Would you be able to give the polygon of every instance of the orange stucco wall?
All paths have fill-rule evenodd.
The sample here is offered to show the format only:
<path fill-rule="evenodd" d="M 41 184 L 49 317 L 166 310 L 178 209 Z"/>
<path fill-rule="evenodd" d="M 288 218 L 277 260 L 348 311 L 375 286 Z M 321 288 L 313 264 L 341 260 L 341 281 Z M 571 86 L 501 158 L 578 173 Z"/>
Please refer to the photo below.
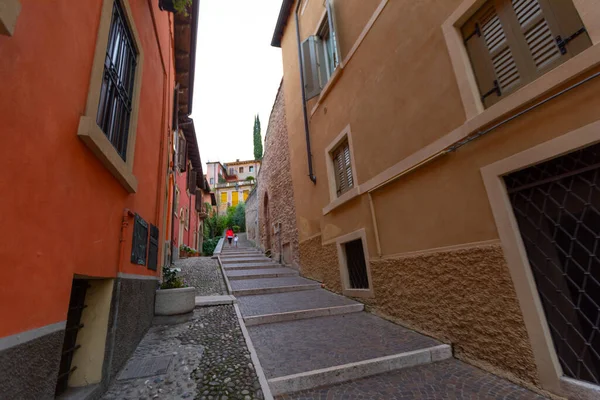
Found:
<path fill-rule="evenodd" d="M 0 337 L 65 320 L 73 274 L 97 277 L 115 277 L 118 272 L 145 275 L 156 274 L 143 266 L 133 265 L 128 261 L 131 253 L 132 217 L 127 218 L 128 225 L 123 232 L 124 245 L 120 250 L 120 238 L 124 210 L 129 209 L 161 229 L 165 192 L 166 151 L 173 89 L 172 33 L 168 13 L 159 12 L 156 1 L 128 0 L 144 51 L 144 60 L 133 172 L 138 181 L 137 194 L 128 193 L 77 136 L 79 119 L 85 108 L 100 17 L 102 1 L 75 2 L 68 0 L 44 1 L 24 0 L 14 36 L 0 36 L 0 119 L 2 126 L 0 157 L 3 172 L 0 181 L 1 233 L 0 248 L 5 276 L 0 292 Z"/>

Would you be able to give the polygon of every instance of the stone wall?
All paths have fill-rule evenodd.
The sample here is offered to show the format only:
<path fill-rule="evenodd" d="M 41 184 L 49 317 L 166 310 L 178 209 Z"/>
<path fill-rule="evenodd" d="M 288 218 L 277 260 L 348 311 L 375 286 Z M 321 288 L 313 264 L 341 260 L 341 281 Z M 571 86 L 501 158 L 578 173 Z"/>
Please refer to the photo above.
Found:
<path fill-rule="evenodd" d="M 322 236 L 317 235 L 313 237 L 301 242 L 299 246 L 300 250 L 300 269 L 302 276 L 318 281 L 324 284 L 325 288 L 338 293 L 342 293 L 342 286 L 336 244 L 330 244 L 323 246 L 321 242 Z"/>
<path fill-rule="evenodd" d="M 246 206 L 245 210 L 246 216 L 246 227 L 247 239 L 256 244 L 258 244 L 259 231 L 258 222 L 258 210 L 257 191 L 255 188 L 250 194 L 246 201 Z"/>
<path fill-rule="evenodd" d="M 251 226 L 253 218 L 258 221 L 258 228 L 253 240 L 249 232 L 249 238 L 264 250 L 271 250 L 274 259 L 281 260 L 288 265 L 298 268 L 299 260 L 298 234 L 296 224 L 296 215 L 292 182 L 290 170 L 290 156 L 283 90 L 283 86 L 280 86 L 272 109 L 265 137 L 265 150 L 260 171 L 257 180 L 257 185 L 253 195 L 255 199 L 249 198 L 250 204 L 254 201 L 255 205 L 247 205 L 246 213 L 247 227 Z M 255 212 L 257 217 L 252 217 Z"/>

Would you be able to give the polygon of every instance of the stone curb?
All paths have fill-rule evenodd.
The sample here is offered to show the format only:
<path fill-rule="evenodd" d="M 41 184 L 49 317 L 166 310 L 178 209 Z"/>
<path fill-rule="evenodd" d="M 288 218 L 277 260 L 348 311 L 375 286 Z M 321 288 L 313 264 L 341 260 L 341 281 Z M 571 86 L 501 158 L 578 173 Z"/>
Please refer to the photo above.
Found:
<path fill-rule="evenodd" d="M 244 321 L 239 308 L 238 304 L 234 304 L 234 308 L 238 319 L 238 323 L 242 331 L 248 349 L 250 353 L 253 364 L 264 396 L 264 400 L 273 400 L 273 396 L 271 392 L 270 387 L 265 375 L 250 337 L 245 325 Z"/>
<path fill-rule="evenodd" d="M 233 304 L 237 302 L 237 300 L 234 296 L 230 295 L 219 295 L 215 296 L 195 296 L 195 307 L 202 307 L 222 305 L 229 305 Z"/>
<path fill-rule="evenodd" d="M 234 294 L 228 278 L 226 273 L 225 272 L 220 256 L 218 256 L 217 259 L 220 270 L 223 278 L 226 284 L 227 290 L 229 295 L 233 295 Z"/>
<path fill-rule="evenodd" d="M 301 285 L 282 286 L 262 288 L 247 289 L 243 289 L 233 290 L 232 293 L 237 296 L 242 296 L 264 294 L 282 293 L 295 291 L 308 290 L 312 290 L 320 288 L 322 286 L 319 284 L 305 284 Z"/>
<path fill-rule="evenodd" d="M 364 311 L 364 304 L 349 304 L 351 305 L 335 306 L 322 308 L 312 309 L 270 314 L 245 317 L 245 322 L 246 326 L 253 326 L 279 322 L 283 322 L 306 319 L 318 317 L 339 315 Z"/>
<path fill-rule="evenodd" d="M 447 359 L 452 357 L 452 351 L 450 345 L 440 345 L 424 349 L 352 363 L 280 377 L 269 379 L 269 385 L 274 396 L 330 385 L 409 367 L 430 363 Z"/>

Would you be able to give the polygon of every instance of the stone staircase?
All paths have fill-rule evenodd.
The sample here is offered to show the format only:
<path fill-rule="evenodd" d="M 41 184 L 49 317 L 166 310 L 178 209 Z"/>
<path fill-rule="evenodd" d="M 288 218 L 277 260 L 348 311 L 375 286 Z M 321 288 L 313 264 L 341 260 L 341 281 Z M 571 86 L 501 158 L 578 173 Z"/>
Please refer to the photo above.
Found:
<path fill-rule="evenodd" d="M 451 358 L 452 352 L 450 347 L 431 338 L 384 320 L 364 311 L 363 304 L 323 289 L 320 283 L 299 276 L 298 271 L 278 264 L 244 241 L 238 248 L 223 246 L 219 258 L 231 291 L 237 299 L 242 316 L 272 392 L 274 396 L 306 390 Z"/>

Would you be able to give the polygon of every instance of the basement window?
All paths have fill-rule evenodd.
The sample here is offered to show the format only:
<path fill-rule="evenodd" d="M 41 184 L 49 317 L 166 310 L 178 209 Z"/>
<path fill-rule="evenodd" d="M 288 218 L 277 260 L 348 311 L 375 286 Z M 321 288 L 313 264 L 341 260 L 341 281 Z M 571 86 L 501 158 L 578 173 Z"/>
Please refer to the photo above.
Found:
<path fill-rule="evenodd" d="M 348 273 L 348 279 L 349 289 L 369 289 L 369 285 L 366 261 L 364 252 L 362 239 L 356 239 L 343 244 L 345 254 L 347 271 Z"/>

